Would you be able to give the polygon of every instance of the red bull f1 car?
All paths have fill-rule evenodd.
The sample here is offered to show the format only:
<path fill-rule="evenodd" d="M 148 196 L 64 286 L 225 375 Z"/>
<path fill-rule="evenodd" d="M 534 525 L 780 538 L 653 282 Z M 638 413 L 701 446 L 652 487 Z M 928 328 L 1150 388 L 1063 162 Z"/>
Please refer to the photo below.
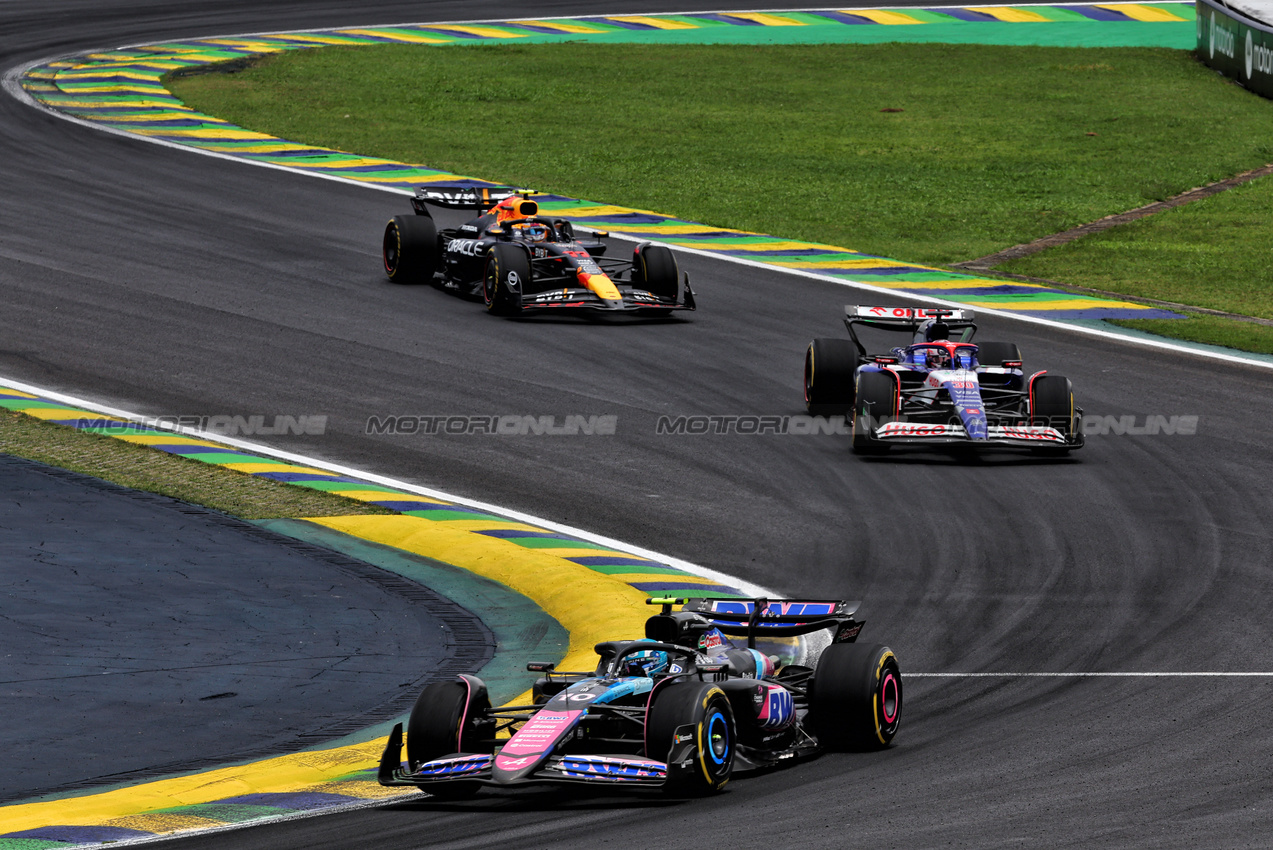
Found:
<path fill-rule="evenodd" d="M 980 447 L 1027 447 L 1046 454 L 1063 454 L 1083 446 L 1082 410 L 1076 406 L 1070 380 L 1041 370 L 1026 376 L 1019 347 L 1014 343 L 972 342 L 976 329 L 971 310 L 847 306 L 844 320 L 851 339 L 814 339 L 808 347 L 804 368 L 805 405 L 811 413 L 852 415 L 852 448 L 859 453 L 881 452 L 895 445 L 958 445 Z M 857 337 L 857 326 L 910 334 L 911 343 L 872 356 Z"/>
<path fill-rule="evenodd" d="M 605 258 L 604 233 L 593 232 L 589 241 L 578 240 L 569 221 L 540 217 L 538 204 L 525 189 L 436 185 L 417 189 L 412 201 L 414 215 L 397 215 L 386 225 L 382 245 L 384 267 L 389 280 L 401 283 L 431 282 L 450 292 L 483 299 L 489 313 L 510 317 L 532 312 L 581 310 L 659 316 L 696 308 L 687 272 L 682 279 L 673 253 L 664 245 L 642 243 L 636 246 L 630 260 Z M 479 211 L 478 216 L 457 228 L 437 228 L 428 206 Z"/>
<path fill-rule="evenodd" d="M 667 599 L 650 599 L 663 610 L 647 620 L 644 639 L 597 643 L 598 665 L 591 672 L 558 672 L 551 663 L 529 664 L 528 669 L 542 674 L 532 688 L 532 704 L 492 708 L 483 681 L 470 675 L 428 685 L 420 695 L 406 723 L 406 762 L 402 762 L 403 724 L 394 727 L 379 765 L 379 783 L 388 786 L 413 786 L 441 798 L 465 797 L 486 786 L 505 787 L 547 783 L 658 789 L 688 796 L 720 790 L 735 773 L 771 767 L 828 750 L 887 748 L 899 728 L 902 704 L 902 680 L 896 657 L 886 645 L 856 643 L 864 622 L 853 617 L 858 603 L 818 600 Z M 804 640 L 807 665 L 779 664 L 756 644 L 796 637 Z"/>

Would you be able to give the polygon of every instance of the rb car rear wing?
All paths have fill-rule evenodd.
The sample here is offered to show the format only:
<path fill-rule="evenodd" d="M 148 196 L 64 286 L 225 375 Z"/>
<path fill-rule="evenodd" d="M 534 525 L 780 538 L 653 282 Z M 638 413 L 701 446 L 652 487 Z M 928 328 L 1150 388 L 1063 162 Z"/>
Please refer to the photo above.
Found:
<path fill-rule="evenodd" d="M 670 613 L 673 605 L 682 605 L 681 611 L 696 613 L 708 620 L 725 635 L 747 638 L 749 647 L 754 648 L 757 636 L 772 637 L 794 637 L 810 634 L 825 629 L 835 629 L 833 643 L 854 641 L 865 622 L 853 617 L 860 603 L 856 601 L 783 599 L 691 598 L 654 597 L 647 600 L 648 604 L 662 605 L 664 614 Z"/>
<path fill-rule="evenodd" d="M 969 342 L 976 330 L 974 311 L 965 309 L 890 307 L 846 305 L 844 322 L 851 338 L 862 356 L 866 357 L 866 349 L 859 340 L 854 329 L 856 324 L 883 330 L 914 333 L 927 321 L 937 319 L 947 325 L 951 332 L 962 331 L 957 342 Z"/>
<path fill-rule="evenodd" d="M 518 195 L 524 196 L 534 194 L 531 190 L 512 187 L 482 186 L 475 186 L 468 184 L 434 184 L 427 186 L 417 187 L 411 203 L 418 214 L 428 214 L 423 205 L 429 204 L 450 209 L 467 209 L 485 212 L 503 200 Z"/>

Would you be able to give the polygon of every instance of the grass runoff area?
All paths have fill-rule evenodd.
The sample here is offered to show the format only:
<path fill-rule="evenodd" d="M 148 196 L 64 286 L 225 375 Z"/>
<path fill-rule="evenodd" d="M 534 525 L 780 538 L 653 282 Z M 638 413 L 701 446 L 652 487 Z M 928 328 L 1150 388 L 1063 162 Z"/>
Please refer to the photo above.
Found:
<path fill-rule="evenodd" d="M 386 509 L 309 488 L 292 486 L 84 431 L 0 409 L 0 452 L 99 478 L 129 488 L 163 495 L 204 506 L 246 519 L 291 518 L 391 512 Z"/>
<path fill-rule="evenodd" d="M 1147 48 L 1075 48 L 893 43 L 856 45 L 493 45 L 425 48 L 397 45 L 299 51 L 270 56 L 239 72 L 174 77 L 169 86 L 188 106 L 252 129 L 300 142 L 393 159 L 596 201 L 652 210 L 719 226 L 829 244 L 936 266 L 974 259 L 1273 162 L 1273 104 L 1221 78 L 1182 50 Z M 1273 319 L 1273 264 L 1265 261 L 1273 238 L 1272 195 L 1266 180 L 1005 266 L 1003 271 Z M 1222 318 L 1129 323 L 1155 332 L 1273 353 L 1273 329 Z"/>

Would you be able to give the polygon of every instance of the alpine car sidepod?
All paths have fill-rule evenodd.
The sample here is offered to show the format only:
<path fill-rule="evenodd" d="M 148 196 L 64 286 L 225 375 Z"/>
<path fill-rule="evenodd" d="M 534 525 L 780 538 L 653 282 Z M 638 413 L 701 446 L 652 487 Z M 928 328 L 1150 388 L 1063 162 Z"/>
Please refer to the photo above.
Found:
<path fill-rule="evenodd" d="M 1026 447 L 1048 454 L 1063 454 L 1083 446 L 1082 409 L 1075 406 L 1070 380 L 1041 370 L 1025 376 L 1021 353 L 1016 343 L 972 342 L 976 329 L 972 310 L 846 306 L 844 321 L 851 339 L 815 339 L 809 344 L 804 363 L 805 406 L 812 414 L 845 414 L 853 416 L 852 446 L 859 453 L 882 451 L 894 445 L 963 445 L 983 447 Z M 871 356 L 856 335 L 855 326 L 912 334 L 911 344 Z"/>
<path fill-rule="evenodd" d="M 592 232 L 590 242 L 578 241 L 569 221 L 539 217 L 538 204 L 526 190 L 437 184 L 417 189 L 411 203 L 416 214 L 395 216 L 386 226 L 381 249 L 386 273 L 392 281 L 402 283 L 433 282 L 449 292 L 483 298 L 489 312 L 506 317 L 544 310 L 630 312 L 648 316 L 665 316 L 674 311 L 696 309 L 687 272 L 682 281 L 674 255 L 666 246 L 650 243 L 637 244 L 631 260 L 605 258 L 604 233 Z M 446 208 L 479 210 L 480 215 L 457 228 L 438 229 L 428 208 L 430 204 Z"/>
<path fill-rule="evenodd" d="M 663 610 L 646 621 L 646 639 L 597 643 L 598 665 L 593 672 L 559 672 L 549 663 L 527 665 L 543 675 L 533 684 L 531 705 L 491 708 L 484 682 L 470 674 L 425 686 L 410 715 L 406 735 L 406 764 L 402 762 L 403 724 L 394 727 L 379 764 L 379 782 L 387 786 L 414 786 L 442 799 L 468 796 L 482 788 L 548 783 L 658 788 L 686 795 L 720 790 L 734 773 L 768 767 L 829 750 L 885 748 L 899 729 L 902 700 L 902 677 L 894 653 L 884 645 L 855 643 L 864 622 L 853 618 L 858 604 L 831 600 L 746 600 L 717 598 L 649 599 Z M 815 635 L 823 639 L 805 641 L 812 667 L 790 663 L 775 670 L 775 658 L 756 649 L 756 641 Z"/>

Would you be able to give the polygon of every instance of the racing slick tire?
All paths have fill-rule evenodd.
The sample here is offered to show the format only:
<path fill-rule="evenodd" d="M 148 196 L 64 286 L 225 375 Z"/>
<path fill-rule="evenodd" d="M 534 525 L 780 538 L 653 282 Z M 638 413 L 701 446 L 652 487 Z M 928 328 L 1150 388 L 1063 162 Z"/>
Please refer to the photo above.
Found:
<path fill-rule="evenodd" d="M 445 756 L 460 753 L 490 752 L 492 748 L 484 739 L 490 735 L 489 722 L 484 722 L 486 711 L 491 707 L 484 683 L 474 678 L 469 681 L 479 686 L 471 687 L 458 680 L 431 683 L 424 688 L 414 704 L 408 721 L 406 746 L 409 769 L 414 773 L 424 763 Z M 439 798 L 454 799 L 472 796 L 481 788 L 477 782 L 451 782 L 422 789 Z"/>
<path fill-rule="evenodd" d="M 1076 430 L 1075 408 L 1071 381 L 1063 376 L 1047 374 L 1036 377 L 1030 386 L 1030 420 L 1032 425 L 1046 425 L 1056 428 L 1069 442 L 1075 438 Z M 1048 446 L 1035 449 L 1036 454 L 1063 456 L 1068 454 L 1069 447 Z"/>
<path fill-rule="evenodd" d="M 436 226 L 431 217 L 420 215 L 399 215 L 390 220 L 386 227 L 382 245 L 382 256 L 386 273 L 391 282 L 406 284 L 426 282 L 432 279 L 438 266 L 439 252 Z"/>
<path fill-rule="evenodd" d="M 852 437 L 852 448 L 855 453 L 864 454 L 887 451 L 889 447 L 874 440 L 872 434 L 880 426 L 896 419 L 898 414 L 898 392 L 897 379 L 892 373 L 885 371 L 864 371 L 859 373 L 856 388 Z"/>
<path fill-rule="evenodd" d="M 818 338 L 811 342 L 806 352 L 804 367 L 804 388 L 806 409 L 812 415 L 849 415 L 853 409 L 855 397 L 855 373 L 858 362 L 858 352 L 849 340 Z"/>
<path fill-rule="evenodd" d="M 516 315 L 521 312 L 522 294 L 532 282 L 530 258 L 526 250 L 516 245 L 505 243 L 496 243 L 491 248 L 485 265 L 483 281 L 483 295 L 487 310 L 494 315 L 507 316 Z"/>
<path fill-rule="evenodd" d="M 647 243 L 638 246 L 634 252 L 633 285 L 646 290 L 657 296 L 675 301 L 679 295 L 679 269 L 673 253 L 667 246 Z"/>
<path fill-rule="evenodd" d="M 638 289 L 644 289 L 654 295 L 675 302 L 679 301 L 679 269 L 674 256 L 670 249 L 663 245 L 647 244 L 640 245 L 634 250 L 632 280 L 633 286 Z M 648 315 L 670 315 L 670 310 L 653 309 L 644 312 Z"/>
<path fill-rule="evenodd" d="M 1022 362 L 1022 357 L 1019 347 L 1014 343 L 990 342 L 977 343 L 977 362 L 982 366 L 999 367 L 1005 362 Z"/>
<path fill-rule="evenodd" d="M 891 742 L 899 727 L 902 704 L 902 681 L 897 659 L 888 647 L 876 644 L 841 643 L 828 646 L 819 659 L 810 687 L 808 719 L 819 742 L 828 749 L 865 751 L 885 748 Z"/>
<path fill-rule="evenodd" d="M 648 758 L 665 761 L 672 750 L 677 728 L 692 725 L 697 754 L 689 767 L 669 764 L 666 791 L 673 794 L 696 795 L 718 792 L 728 781 L 732 772 L 735 752 L 736 730 L 733 712 L 726 694 L 713 683 L 686 681 L 664 685 L 654 697 L 646 717 L 646 752 Z"/>

